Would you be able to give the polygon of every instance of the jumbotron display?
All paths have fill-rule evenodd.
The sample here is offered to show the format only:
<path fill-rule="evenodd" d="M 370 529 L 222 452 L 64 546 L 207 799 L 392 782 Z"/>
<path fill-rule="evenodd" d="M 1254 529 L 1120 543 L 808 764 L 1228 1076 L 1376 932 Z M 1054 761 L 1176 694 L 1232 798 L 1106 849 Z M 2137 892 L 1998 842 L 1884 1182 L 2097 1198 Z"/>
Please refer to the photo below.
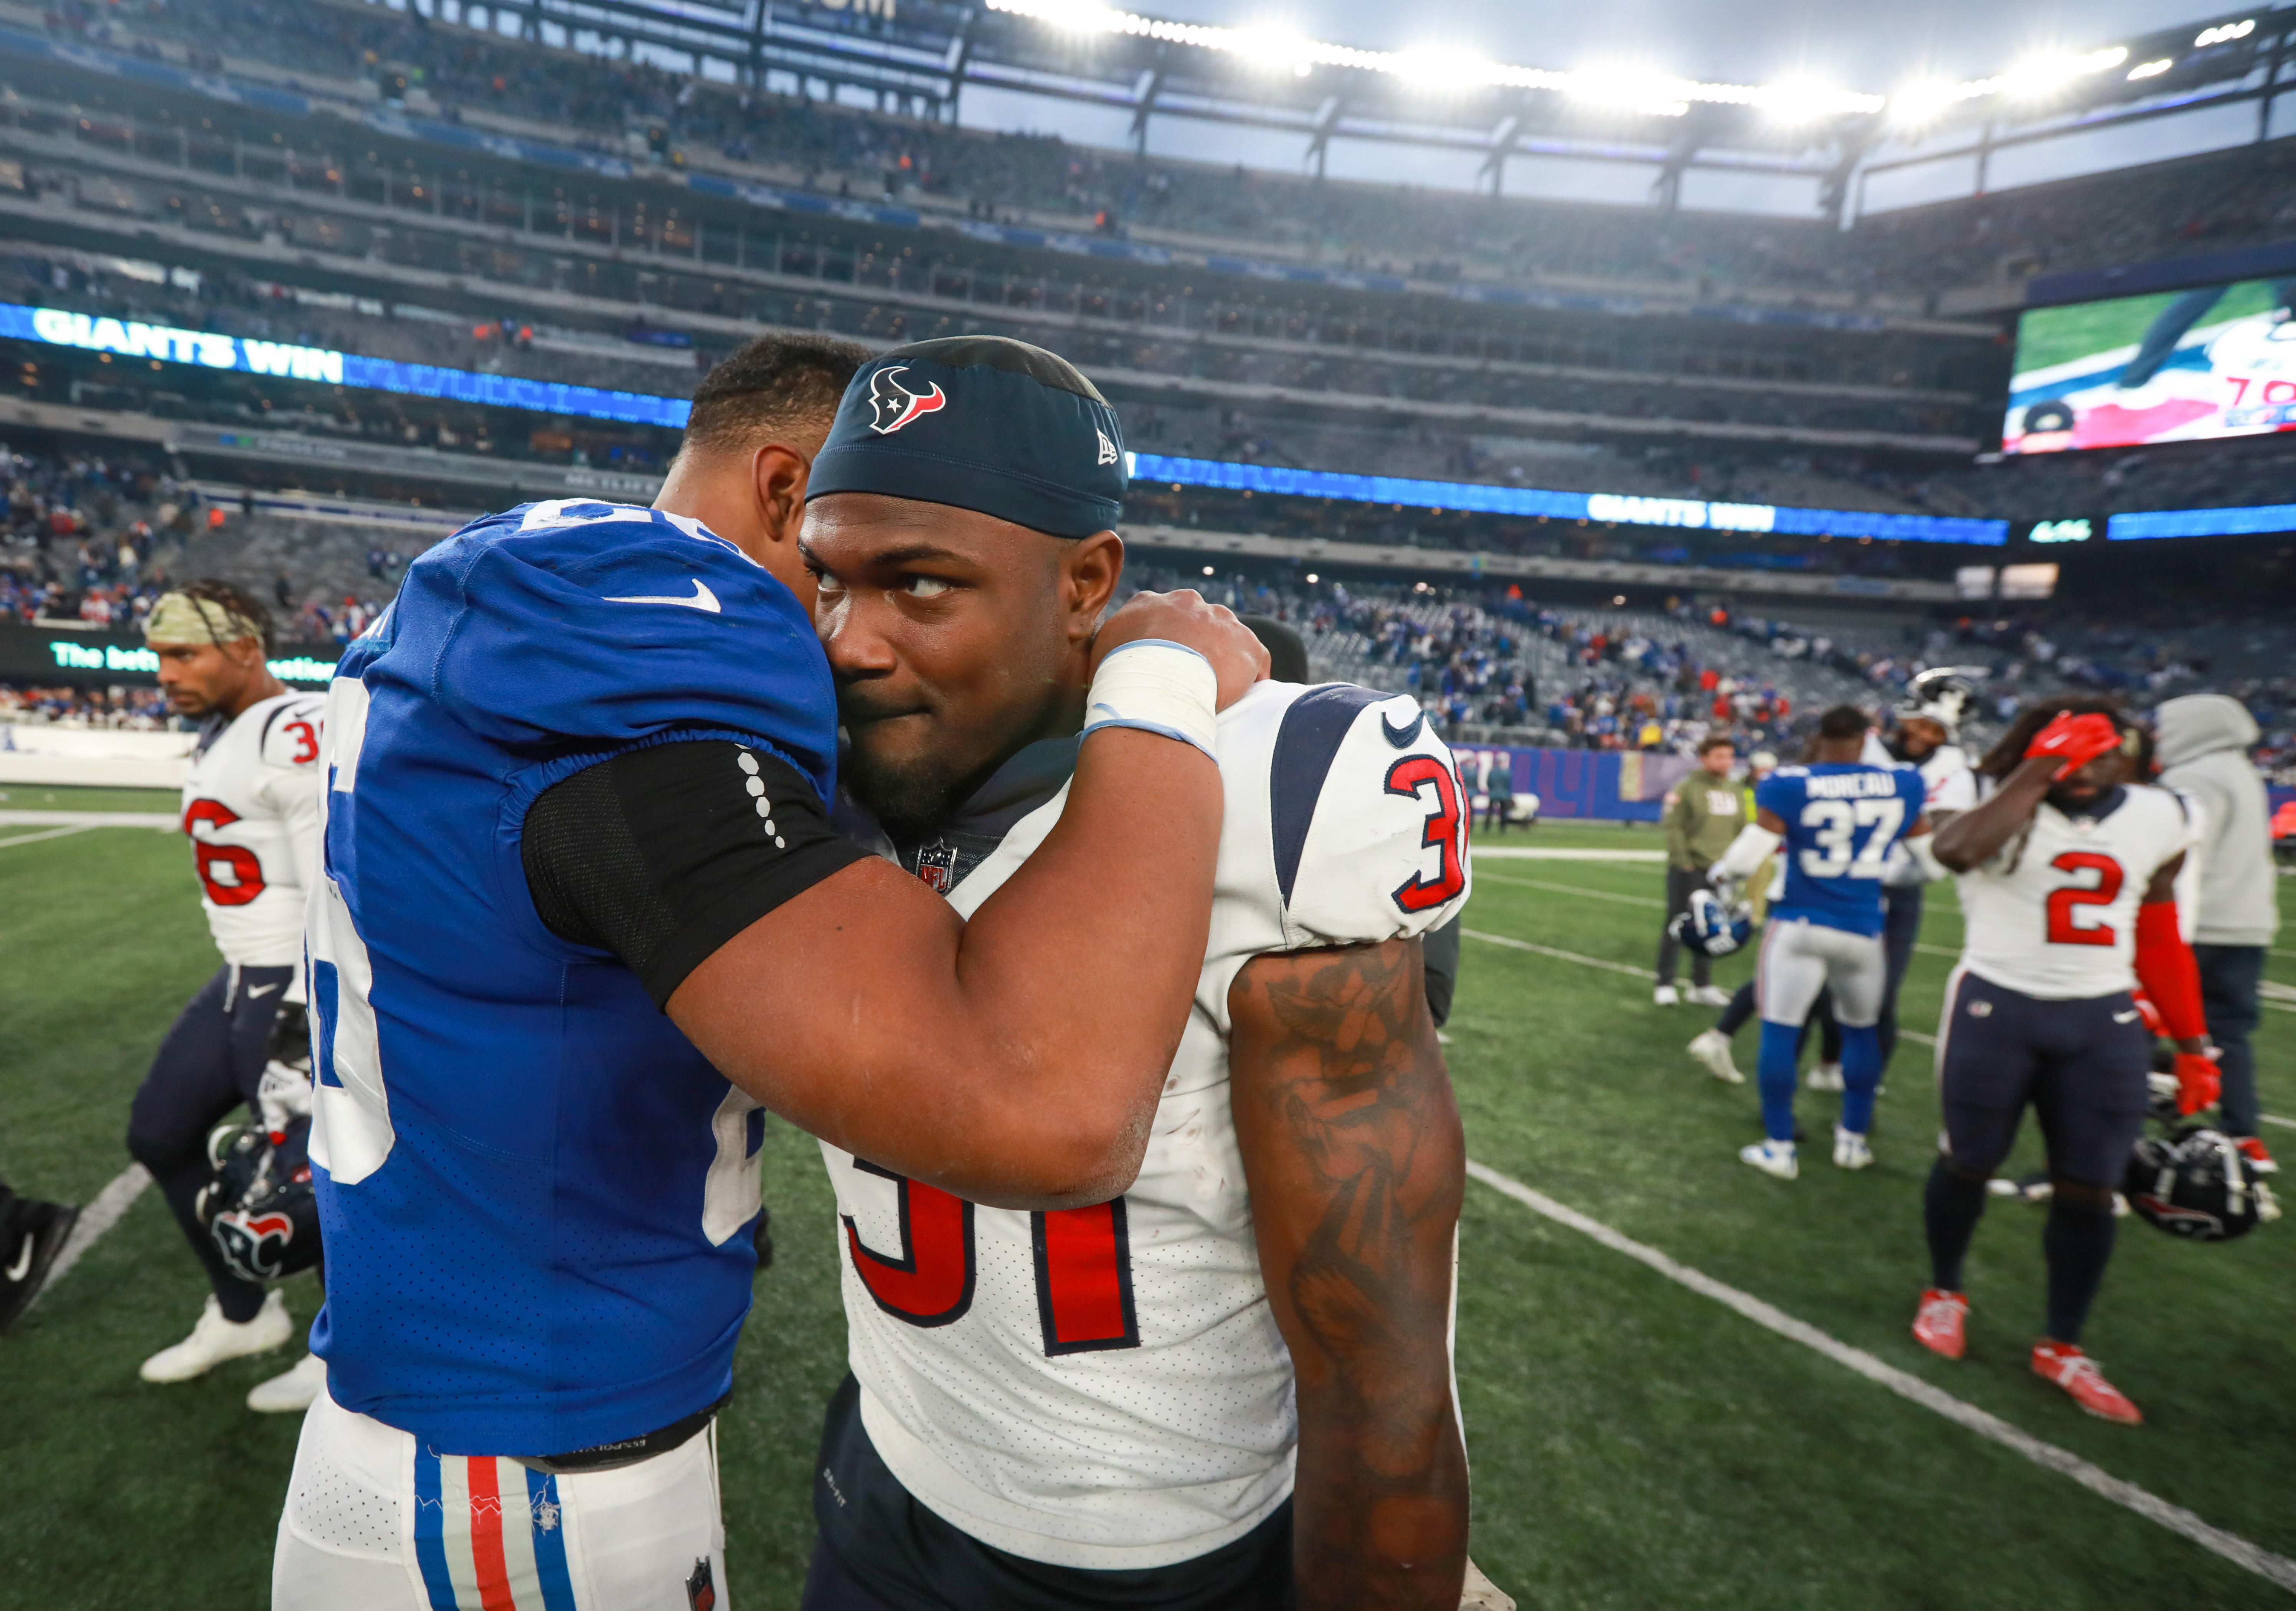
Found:
<path fill-rule="evenodd" d="M 2262 434 L 2296 426 L 2296 277 L 2242 282 L 2030 310 L 2021 317 L 2003 441 L 2003 452 L 2025 454 Z"/>

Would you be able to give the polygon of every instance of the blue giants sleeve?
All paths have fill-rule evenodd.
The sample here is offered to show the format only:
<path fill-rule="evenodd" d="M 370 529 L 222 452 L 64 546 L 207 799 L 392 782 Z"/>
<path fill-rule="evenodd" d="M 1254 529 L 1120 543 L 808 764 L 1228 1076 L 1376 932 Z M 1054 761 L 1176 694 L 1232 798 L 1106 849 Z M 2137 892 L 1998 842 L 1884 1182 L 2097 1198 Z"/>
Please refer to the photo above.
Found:
<path fill-rule="evenodd" d="M 833 782 L 835 718 L 832 684 L 811 622 L 796 599 L 763 568 L 691 519 L 627 506 L 575 499 L 525 505 L 475 523 L 418 560 L 408 575 L 390 669 L 427 684 L 443 710 L 483 739 L 522 758 L 619 749 L 672 729 L 718 729 L 755 736 L 781 750 L 829 798 Z"/>

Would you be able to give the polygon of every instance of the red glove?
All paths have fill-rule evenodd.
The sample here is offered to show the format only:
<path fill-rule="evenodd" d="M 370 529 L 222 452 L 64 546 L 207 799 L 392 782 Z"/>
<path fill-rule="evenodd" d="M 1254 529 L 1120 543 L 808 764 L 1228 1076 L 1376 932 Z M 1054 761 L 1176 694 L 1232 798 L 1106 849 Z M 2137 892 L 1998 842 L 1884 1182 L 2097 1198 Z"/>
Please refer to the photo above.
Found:
<path fill-rule="evenodd" d="M 2178 1110 L 2181 1115 L 2188 1116 L 2216 1105 L 2220 1093 L 2220 1074 L 2215 1060 L 2208 1054 L 2178 1052 L 2176 1057 L 2174 1072 L 2178 1084 Z"/>
<path fill-rule="evenodd" d="M 2059 781 L 2098 756 L 2121 748 L 2121 733 L 2108 716 L 2095 713 L 2076 716 L 2062 712 L 2037 734 L 2026 751 L 2026 757 L 2046 756 L 2062 761 L 2054 775 Z"/>

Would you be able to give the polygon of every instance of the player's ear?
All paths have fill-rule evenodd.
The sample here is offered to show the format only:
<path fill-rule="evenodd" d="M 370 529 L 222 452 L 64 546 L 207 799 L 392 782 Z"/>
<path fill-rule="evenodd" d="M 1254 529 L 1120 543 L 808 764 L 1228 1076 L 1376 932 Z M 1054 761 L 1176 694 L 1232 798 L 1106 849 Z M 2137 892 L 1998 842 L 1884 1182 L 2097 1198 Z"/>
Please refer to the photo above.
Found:
<path fill-rule="evenodd" d="M 811 459 L 784 444 L 770 441 L 753 449 L 751 467 L 752 491 L 760 537 L 771 544 L 794 541 L 802 522 Z"/>
<path fill-rule="evenodd" d="M 1062 601 L 1071 638 L 1080 642 L 1088 639 L 1111 601 L 1124 566 L 1123 541 L 1114 531 L 1103 531 L 1068 544 L 1061 560 Z"/>

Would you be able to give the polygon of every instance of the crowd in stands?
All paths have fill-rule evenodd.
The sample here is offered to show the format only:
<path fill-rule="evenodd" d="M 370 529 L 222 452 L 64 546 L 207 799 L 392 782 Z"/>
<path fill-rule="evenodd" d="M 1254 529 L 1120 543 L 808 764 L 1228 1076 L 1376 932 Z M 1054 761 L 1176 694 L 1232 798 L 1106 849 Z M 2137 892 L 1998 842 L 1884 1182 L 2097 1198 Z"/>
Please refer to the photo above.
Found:
<path fill-rule="evenodd" d="M 176 722 L 160 689 L 121 686 L 94 688 L 22 686 L 0 682 L 0 730 L 12 723 L 52 724 L 67 726 L 153 731 L 168 729 Z"/>
<path fill-rule="evenodd" d="M 1041 136 L 983 135 L 906 116 L 829 106 L 802 95 L 740 90 L 647 64 L 577 55 L 427 20 L 415 11 L 271 0 L 134 0 L 103 6 L 71 0 L 49 13 L 52 30 L 152 54 L 162 39 L 197 66 L 221 69 L 225 53 L 321 80 L 366 81 L 385 102 L 561 126 L 563 139 L 641 159 L 761 164 L 831 193 L 942 198 L 977 216 L 1046 217 L 1087 227 L 1254 238 L 1339 264 L 1424 277 L 1570 275 L 1670 282 L 1706 294 L 1747 286 L 1839 296 L 1931 295 L 1941 288 L 2050 269 L 2101 265 L 2271 238 L 2296 220 L 2296 171 L 2286 154 L 2240 152 L 1887 213 L 1840 233 L 1818 221 L 1677 214 L 1657 222 L 1628 209 L 1490 199 L 1412 187 L 1318 183 L 1286 175 L 1135 158 Z"/>

